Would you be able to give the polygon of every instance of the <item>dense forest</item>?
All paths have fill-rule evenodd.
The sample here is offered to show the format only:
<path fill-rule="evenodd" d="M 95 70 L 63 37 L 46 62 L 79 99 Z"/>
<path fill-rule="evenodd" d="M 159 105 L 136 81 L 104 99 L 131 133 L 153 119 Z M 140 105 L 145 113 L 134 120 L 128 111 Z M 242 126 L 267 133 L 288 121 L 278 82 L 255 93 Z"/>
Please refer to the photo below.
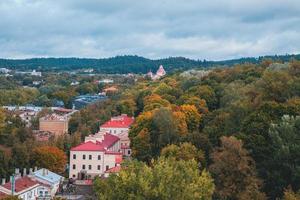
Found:
<path fill-rule="evenodd" d="M 300 55 L 283 55 L 281 56 L 264 56 L 256 58 L 252 57 L 229 60 L 219 61 L 194 60 L 181 57 L 173 57 L 162 59 L 153 60 L 137 56 L 118 56 L 110 58 L 99 59 L 77 58 L 43 58 L 21 59 L 0 59 L 0 67 L 4 67 L 12 69 L 27 70 L 37 69 L 43 71 L 54 71 L 75 69 L 92 68 L 101 73 L 117 73 L 121 74 L 128 73 L 147 73 L 149 70 L 156 71 L 159 65 L 163 65 L 168 72 L 179 70 L 187 70 L 193 68 L 198 68 L 220 66 L 231 66 L 235 64 L 252 63 L 257 64 L 266 59 L 269 59 L 282 62 L 290 61 L 292 58 L 296 59 L 300 59 Z"/>
<path fill-rule="evenodd" d="M 8 175 L 14 167 L 28 167 L 38 164 L 50 168 L 52 163 L 58 163 L 54 171 L 63 173 L 61 167 L 67 161 L 62 152 L 67 156 L 71 147 L 78 144 L 85 136 L 96 132 L 101 124 L 113 116 L 123 113 L 136 117 L 129 134 L 133 156 L 133 160 L 123 163 L 121 172 L 106 179 L 95 179 L 94 189 L 98 199 L 221 199 L 240 200 L 257 199 L 257 200 L 282 198 L 286 200 L 299 199 L 300 177 L 300 61 L 292 60 L 288 63 L 282 63 L 269 60 L 264 60 L 256 64 L 248 63 L 228 67 L 211 69 L 208 73 L 187 73 L 175 72 L 155 82 L 141 77 L 135 82 L 123 82 L 120 92 L 112 96 L 109 100 L 88 106 L 72 116 L 69 125 L 69 135 L 42 144 L 35 141 L 30 130 L 16 117 L 0 110 L 0 173 Z M 24 91 L 24 100 L 43 96 L 61 98 L 68 102 L 68 93 L 83 93 L 89 91 L 97 91 L 91 80 L 82 79 L 80 85 L 73 87 L 60 86 L 61 90 L 40 90 L 35 93 Z M 46 79 L 53 87 L 75 77 L 64 74 L 51 76 Z M 5 88 L 9 99 L 17 102 L 20 97 L 12 94 L 19 88 Z M 53 158 L 52 162 L 42 163 L 47 158 Z"/>

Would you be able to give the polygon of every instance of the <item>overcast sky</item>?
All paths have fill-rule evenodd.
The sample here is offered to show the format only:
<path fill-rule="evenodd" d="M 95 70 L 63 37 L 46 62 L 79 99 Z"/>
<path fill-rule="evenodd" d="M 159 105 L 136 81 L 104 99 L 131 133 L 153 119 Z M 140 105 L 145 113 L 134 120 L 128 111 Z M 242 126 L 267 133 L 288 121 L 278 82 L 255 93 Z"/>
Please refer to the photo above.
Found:
<path fill-rule="evenodd" d="M 110 57 L 118 55 L 138 55 L 150 58 L 160 58 L 172 56 L 184 56 L 189 58 L 215 60 L 264 55 L 300 53 L 300 0 L 294 0 L 149 0 L 0 0 L 0 57 L 7 58 L 54 57 L 90 57 L 97 58 Z"/>

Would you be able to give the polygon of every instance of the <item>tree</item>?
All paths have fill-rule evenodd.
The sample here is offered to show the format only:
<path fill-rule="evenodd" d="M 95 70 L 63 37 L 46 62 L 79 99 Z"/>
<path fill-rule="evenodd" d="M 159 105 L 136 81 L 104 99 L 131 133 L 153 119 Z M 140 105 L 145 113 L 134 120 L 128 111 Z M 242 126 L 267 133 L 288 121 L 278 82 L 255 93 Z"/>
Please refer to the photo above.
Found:
<path fill-rule="evenodd" d="M 41 146 L 43 147 L 38 147 L 34 149 L 31 158 L 32 165 L 49 169 L 51 171 L 62 174 L 65 170 L 65 167 L 67 160 L 66 156 L 62 150 L 61 150 L 56 147 L 46 146 Z"/>
<path fill-rule="evenodd" d="M 5 121 L 6 117 L 4 112 L 1 108 L 0 110 L 0 134 L 1 134 L 5 126 Z"/>
<path fill-rule="evenodd" d="M 299 200 L 300 198 L 300 192 L 295 193 L 290 187 L 288 188 L 284 191 L 284 193 L 283 200 Z"/>
<path fill-rule="evenodd" d="M 189 199 L 203 199 L 207 200 L 212 199 L 212 195 L 214 190 L 214 186 L 213 181 L 208 172 L 204 171 L 200 172 L 198 168 L 197 163 L 193 160 L 186 161 L 182 160 L 177 161 L 173 159 L 160 158 L 156 161 L 153 161 L 150 166 L 138 161 L 132 161 L 122 166 L 121 172 L 117 175 L 111 175 L 107 180 L 98 178 L 94 183 L 94 189 L 98 198 L 103 200 L 108 199 L 113 199 L 117 200 L 126 199 L 156 199 L 167 200 L 172 199 L 176 200 Z"/>
<path fill-rule="evenodd" d="M 205 157 L 203 151 L 199 150 L 194 146 L 190 143 L 183 143 L 179 145 L 178 146 L 173 144 L 169 145 L 165 147 L 161 150 L 161 156 L 163 157 L 170 158 L 174 158 L 177 160 L 194 160 L 201 164 L 201 167 L 205 166 Z"/>
<path fill-rule="evenodd" d="M 197 130 L 198 130 L 201 118 L 201 116 L 198 111 L 196 107 L 193 105 L 182 105 L 181 108 L 182 111 L 185 115 L 187 125 L 190 132 Z"/>
<path fill-rule="evenodd" d="M 212 174 L 215 179 L 216 189 L 216 197 L 222 199 L 233 199 L 231 200 L 245 199 L 251 195 L 251 199 L 266 199 L 264 194 L 260 192 L 261 182 L 256 176 L 255 165 L 253 159 L 249 156 L 247 151 L 243 147 L 242 142 L 231 136 L 232 137 L 221 137 L 221 146 L 215 149 L 211 155 L 211 158 L 213 162 L 209 168 Z"/>
<path fill-rule="evenodd" d="M 300 117 L 294 117 L 286 115 L 282 117 L 282 120 L 277 124 L 272 124 L 269 131 L 270 141 L 269 141 L 272 147 L 272 152 L 269 156 L 269 160 L 267 160 L 269 164 L 267 167 L 268 173 L 266 177 L 266 187 L 267 191 L 273 191 L 270 196 L 274 197 L 275 196 L 277 197 L 282 195 L 284 188 L 286 188 L 290 185 L 294 190 L 299 190 L 300 186 Z M 272 190 L 273 187 L 277 190 Z"/>

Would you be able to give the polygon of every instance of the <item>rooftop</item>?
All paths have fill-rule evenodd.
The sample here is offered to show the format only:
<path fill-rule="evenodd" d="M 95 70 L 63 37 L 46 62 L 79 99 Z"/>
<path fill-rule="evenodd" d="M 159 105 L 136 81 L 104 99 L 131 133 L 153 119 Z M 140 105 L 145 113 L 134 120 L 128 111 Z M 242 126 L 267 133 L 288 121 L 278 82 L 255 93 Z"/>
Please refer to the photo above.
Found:
<path fill-rule="evenodd" d="M 25 190 L 36 185 L 36 186 L 40 184 L 38 182 L 31 179 L 27 176 L 25 176 L 23 177 L 17 178 L 15 181 L 15 192 L 19 193 L 20 192 Z M 11 182 L 8 182 L 3 185 L 0 186 L 8 190 L 11 190 Z"/>
<path fill-rule="evenodd" d="M 118 141 L 119 141 L 119 139 L 118 137 L 108 133 L 105 133 L 104 138 L 101 143 L 98 141 L 95 143 L 91 141 L 86 142 L 82 143 L 81 144 L 77 146 L 72 148 L 71 151 L 106 151 L 106 149 L 110 147 Z"/>
<path fill-rule="evenodd" d="M 51 183 L 56 183 L 60 182 L 63 177 L 57 174 L 46 169 L 42 168 L 43 169 L 38 170 L 34 172 L 33 172 L 36 177 L 44 180 Z"/>
<path fill-rule="evenodd" d="M 111 120 L 110 120 L 106 122 L 102 125 L 99 127 L 104 128 L 129 128 L 132 123 L 134 122 L 134 118 L 133 117 L 129 117 L 125 114 L 123 114 L 121 115 L 116 117 L 112 117 Z"/>
<path fill-rule="evenodd" d="M 111 168 L 105 171 L 107 173 L 116 173 L 120 172 L 121 168 L 121 166 L 118 166 Z"/>

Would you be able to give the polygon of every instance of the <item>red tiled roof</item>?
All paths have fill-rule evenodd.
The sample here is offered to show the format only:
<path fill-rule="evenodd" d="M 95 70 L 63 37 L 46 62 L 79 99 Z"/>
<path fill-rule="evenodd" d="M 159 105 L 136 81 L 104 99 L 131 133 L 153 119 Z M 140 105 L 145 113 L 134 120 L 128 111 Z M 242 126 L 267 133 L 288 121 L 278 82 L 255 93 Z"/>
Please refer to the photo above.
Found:
<path fill-rule="evenodd" d="M 83 143 L 75 147 L 71 148 L 71 151 L 104 151 L 104 150 L 103 146 L 100 145 L 92 142 L 90 140 L 89 142 Z"/>
<path fill-rule="evenodd" d="M 105 151 L 105 149 L 110 147 L 118 141 L 119 141 L 119 139 L 118 137 L 108 133 L 107 132 L 104 136 L 104 140 L 101 142 L 94 143 L 90 141 L 88 142 L 83 143 L 77 146 L 72 148 L 71 151 Z"/>
<path fill-rule="evenodd" d="M 118 166 L 111 168 L 105 171 L 107 173 L 116 173 L 120 172 L 121 168 L 121 166 Z"/>
<path fill-rule="evenodd" d="M 16 179 L 15 182 L 15 192 L 17 192 L 17 193 L 22 191 L 39 184 L 38 182 L 31 179 L 27 176 L 23 177 L 21 177 Z M 11 182 L 7 182 L 6 184 L 2 185 L 2 187 L 7 188 L 5 189 L 11 190 Z"/>
<path fill-rule="evenodd" d="M 8 196 L 7 194 L 0 192 L 0 199 L 2 199 Z"/>
<path fill-rule="evenodd" d="M 129 128 L 130 126 L 134 121 L 135 120 L 131 117 L 126 116 L 128 115 L 122 114 L 121 116 L 110 118 L 112 119 L 108 121 L 102 125 L 101 124 L 101 128 Z"/>

